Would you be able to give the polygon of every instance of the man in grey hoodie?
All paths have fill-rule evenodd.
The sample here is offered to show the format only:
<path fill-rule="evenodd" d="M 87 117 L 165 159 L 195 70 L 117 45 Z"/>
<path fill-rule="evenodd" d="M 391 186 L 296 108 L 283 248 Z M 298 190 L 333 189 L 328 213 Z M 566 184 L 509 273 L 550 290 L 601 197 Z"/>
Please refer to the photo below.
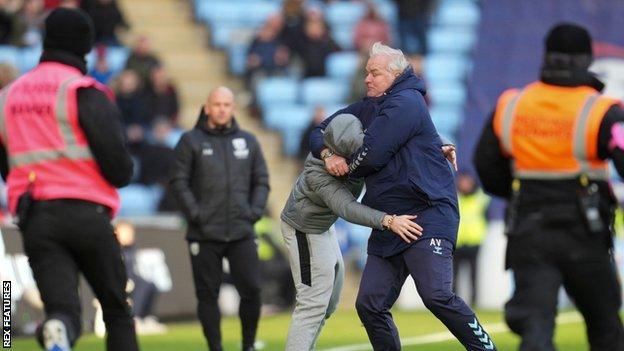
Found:
<path fill-rule="evenodd" d="M 309 155 L 304 164 L 304 169 L 297 180 L 281 215 L 281 227 L 283 236 L 289 252 L 291 269 L 297 292 L 297 300 L 286 343 L 286 351 L 299 351 L 312 350 L 325 320 L 329 317 L 336 308 L 342 287 L 344 276 L 344 266 L 338 242 L 332 226 L 339 216 L 354 223 L 382 230 L 390 229 L 407 242 L 415 240 L 422 234 L 422 228 L 412 221 L 416 216 L 405 215 L 397 216 L 378 211 L 358 203 L 356 199 L 363 187 L 363 180 L 351 179 L 347 177 L 337 178 L 327 172 L 323 161 Z M 347 158 L 361 147 L 364 136 L 362 124 L 354 115 L 344 114 L 335 117 L 326 128 L 323 136 L 325 144 L 338 154 Z"/>

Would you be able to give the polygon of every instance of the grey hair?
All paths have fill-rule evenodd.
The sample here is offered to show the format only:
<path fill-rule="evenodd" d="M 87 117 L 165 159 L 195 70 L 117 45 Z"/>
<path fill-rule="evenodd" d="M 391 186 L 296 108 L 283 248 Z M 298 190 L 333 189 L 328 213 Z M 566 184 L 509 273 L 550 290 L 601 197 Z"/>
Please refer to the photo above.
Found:
<path fill-rule="evenodd" d="M 408 61 L 403 53 L 400 49 L 395 49 L 385 45 L 380 42 L 376 42 L 371 46 L 370 53 L 370 57 L 382 55 L 390 57 L 387 69 L 392 72 L 402 72 L 410 65 Z"/>

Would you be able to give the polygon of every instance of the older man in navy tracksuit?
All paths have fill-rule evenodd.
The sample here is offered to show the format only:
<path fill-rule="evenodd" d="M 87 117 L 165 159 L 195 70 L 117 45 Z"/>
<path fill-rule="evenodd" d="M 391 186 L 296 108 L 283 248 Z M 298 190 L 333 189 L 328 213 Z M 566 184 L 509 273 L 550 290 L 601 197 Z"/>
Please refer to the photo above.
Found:
<path fill-rule="evenodd" d="M 345 161 L 323 145 L 322 132 L 333 116 L 329 118 L 311 133 L 311 148 L 315 156 L 323 158 L 329 172 L 337 176 L 348 174 L 352 177 L 365 177 L 366 189 L 363 204 L 387 213 L 407 213 L 417 215 L 416 221 L 423 227 L 423 235 L 420 239 L 412 238 L 407 240 L 387 230 L 373 230 L 368 245 L 368 259 L 364 270 L 356 303 L 357 312 L 366 329 L 371 343 L 375 350 L 400 350 L 401 346 L 397 329 L 392 319 L 390 309 L 398 297 L 408 274 L 415 280 L 416 287 L 426 306 L 454 334 L 467 350 L 494 350 L 495 346 L 489 336 L 482 328 L 470 307 L 452 292 L 452 261 L 459 221 L 458 207 L 453 174 L 441 150 L 442 142 L 428 113 L 424 98 L 425 91 L 422 81 L 416 76 L 401 52 L 377 43 L 373 45 L 366 69 L 367 98 L 336 113 L 350 113 L 359 117 L 366 129 L 364 143 L 348 167 Z"/>

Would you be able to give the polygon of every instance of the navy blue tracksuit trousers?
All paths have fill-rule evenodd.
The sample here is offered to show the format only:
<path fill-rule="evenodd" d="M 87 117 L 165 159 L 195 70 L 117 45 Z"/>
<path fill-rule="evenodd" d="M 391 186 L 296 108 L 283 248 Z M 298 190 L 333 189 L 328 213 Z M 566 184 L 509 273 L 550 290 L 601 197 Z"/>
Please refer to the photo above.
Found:
<path fill-rule="evenodd" d="M 366 329 L 370 341 L 375 351 L 392 351 L 401 349 L 400 341 L 397 328 L 392 319 L 391 310 L 409 273 L 414 280 L 418 291 L 426 306 L 469 351 L 496 350 L 495 346 L 487 333 L 483 330 L 474 313 L 464 301 L 453 293 L 452 287 L 453 267 L 453 244 L 446 239 L 426 238 L 418 241 L 399 254 L 386 258 L 374 255 L 369 255 L 362 277 L 356 304 L 358 314 Z"/>

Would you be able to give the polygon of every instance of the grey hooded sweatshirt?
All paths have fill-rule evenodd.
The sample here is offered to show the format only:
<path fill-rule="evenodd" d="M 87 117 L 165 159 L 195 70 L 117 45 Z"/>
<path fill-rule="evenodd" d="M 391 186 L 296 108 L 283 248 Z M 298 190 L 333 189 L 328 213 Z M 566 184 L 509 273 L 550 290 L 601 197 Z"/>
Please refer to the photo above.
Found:
<path fill-rule="evenodd" d="M 340 217 L 350 222 L 373 228 L 382 230 L 382 219 L 386 214 L 358 203 L 356 198 L 360 193 L 363 187 L 363 180 L 345 177 L 337 178 L 331 175 L 326 171 L 324 161 L 320 160 L 309 154 L 304 164 L 304 169 L 298 178 L 295 185 L 281 214 L 281 219 L 297 230 L 307 234 L 320 234 L 327 231 L 336 220 Z M 362 124 L 356 117 L 350 114 L 342 114 L 335 117 L 324 130 L 324 144 L 337 154 L 348 157 L 361 147 L 364 136 Z"/>

